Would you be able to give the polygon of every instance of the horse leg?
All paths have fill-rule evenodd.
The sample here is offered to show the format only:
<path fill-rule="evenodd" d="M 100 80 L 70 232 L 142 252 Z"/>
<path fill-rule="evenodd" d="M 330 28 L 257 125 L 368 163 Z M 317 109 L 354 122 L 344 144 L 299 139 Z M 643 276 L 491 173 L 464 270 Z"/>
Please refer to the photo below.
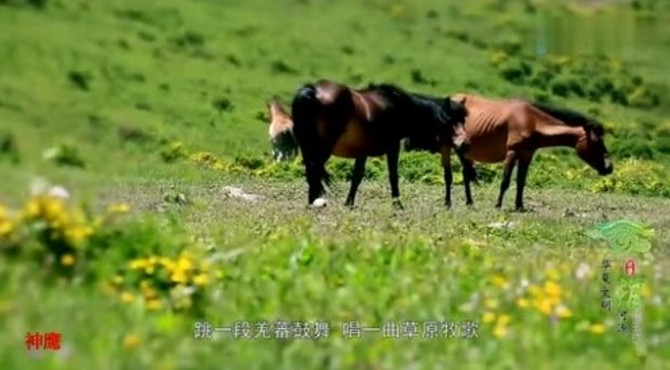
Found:
<path fill-rule="evenodd" d="M 364 175 L 367 157 L 361 157 L 355 159 L 354 170 L 353 168 L 350 190 L 346 200 L 345 205 L 348 206 L 353 207 L 357 190 L 361 182 Z"/>
<path fill-rule="evenodd" d="M 392 203 L 395 208 L 400 209 L 404 208 L 400 200 L 400 196 L 398 184 L 398 169 L 399 147 L 400 143 L 396 141 L 389 149 L 386 154 L 387 158 L 387 164 L 388 168 L 392 199 Z"/>
<path fill-rule="evenodd" d="M 471 192 L 471 181 L 476 181 L 476 174 L 474 168 L 473 161 L 466 158 L 462 153 L 458 153 L 458 156 L 461 162 L 462 166 L 462 172 L 464 184 L 466 199 L 466 205 L 469 206 L 473 205 L 473 202 Z"/>
<path fill-rule="evenodd" d="M 319 166 L 316 161 L 312 160 L 306 164 L 306 174 L 308 185 L 308 204 L 313 205 L 316 199 L 322 196 L 323 192 L 323 187 L 320 174 Z"/>
<path fill-rule="evenodd" d="M 451 208 L 451 188 L 453 180 L 453 174 L 451 168 L 451 147 L 447 145 L 442 144 L 440 147 L 442 168 L 443 167 L 445 187 L 445 203 L 444 203 L 447 208 Z"/>
<path fill-rule="evenodd" d="M 517 175 L 516 204 L 515 203 L 516 211 L 524 212 L 523 198 L 523 194 L 528 172 L 530 164 L 532 159 L 532 155 L 524 155 L 519 158 L 518 164 Z"/>
<path fill-rule="evenodd" d="M 510 184 L 511 175 L 517 160 L 516 153 L 513 151 L 508 151 L 505 161 L 504 166 L 503 178 L 501 183 L 499 196 L 495 207 L 499 209 L 502 205 L 504 194 L 507 190 Z"/>
<path fill-rule="evenodd" d="M 331 154 L 329 152 L 325 152 L 314 147 L 305 145 L 302 149 L 303 161 L 305 168 L 305 173 L 308 184 L 308 204 L 313 206 L 315 201 L 323 196 L 325 192 L 323 181 L 324 174 L 326 173 L 325 168 L 325 163 Z"/>

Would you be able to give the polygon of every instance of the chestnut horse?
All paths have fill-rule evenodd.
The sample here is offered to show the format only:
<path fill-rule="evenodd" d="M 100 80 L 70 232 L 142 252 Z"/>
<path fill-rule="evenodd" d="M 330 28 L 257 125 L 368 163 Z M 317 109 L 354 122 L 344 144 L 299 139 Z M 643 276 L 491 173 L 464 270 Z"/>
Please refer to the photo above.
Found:
<path fill-rule="evenodd" d="M 284 108 L 277 97 L 274 97 L 266 103 L 270 114 L 270 124 L 268 132 L 273 149 L 273 158 L 277 161 L 288 160 L 294 157 L 298 151 L 298 147 L 293 134 L 293 122 L 291 117 Z"/>
<path fill-rule="evenodd" d="M 509 186 L 513 169 L 518 163 L 515 209 L 519 211 L 524 211 L 523 194 L 529 167 L 536 150 L 547 147 L 567 146 L 575 148 L 579 157 L 603 176 L 611 174 L 614 169 L 604 142 L 604 128 L 598 121 L 575 111 L 520 99 L 496 100 L 469 94 L 454 94 L 452 99 L 465 99 L 465 105 L 469 113 L 464 125 L 470 144 L 468 151 L 458 156 L 463 166 L 463 175 L 467 206 L 473 204 L 469 182 L 476 181 L 476 174 L 473 166 L 473 162 L 492 163 L 504 162 L 504 170 L 496 208 L 501 208 L 504 195 Z M 440 147 L 443 168 L 450 173 L 450 146 L 448 142 L 441 142 Z M 446 182 L 445 204 L 450 205 L 450 195 L 451 181 Z M 411 149 L 418 147 L 410 142 L 405 148 Z"/>
<path fill-rule="evenodd" d="M 355 159 L 350 189 L 345 204 L 353 207 L 356 193 L 364 174 L 367 157 L 374 157 L 386 155 L 392 199 L 395 207 L 402 208 L 399 196 L 397 169 L 401 138 L 414 137 L 418 142 L 435 141 L 437 137 L 448 137 L 451 144 L 459 151 L 467 147 L 467 140 L 462 124 L 467 114 L 463 105 L 449 98 L 440 98 L 408 92 L 391 84 L 369 85 L 366 89 L 356 90 L 331 80 L 320 80 L 302 86 L 295 94 L 292 105 L 292 113 L 294 124 L 294 135 L 302 153 L 308 185 L 308 204 L 316 206 L 325 205 L 325 200 L 321 198 L 324 190 L 320 180 L 326 176 L 325 164 L 331 155 Z"/>

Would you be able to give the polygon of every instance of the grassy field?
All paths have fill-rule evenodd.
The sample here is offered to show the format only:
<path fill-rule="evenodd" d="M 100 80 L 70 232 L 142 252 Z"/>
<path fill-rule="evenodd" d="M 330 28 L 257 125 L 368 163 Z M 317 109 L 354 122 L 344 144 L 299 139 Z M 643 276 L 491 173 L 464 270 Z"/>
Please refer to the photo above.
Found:
<path fill-rule="evenodd" d="M 475 369 L 561 369 L 580 365 L 598 368 L 667 368 L 670 338 L 669 287 L 670 165 L 669 76 L 663 62 L 670 53 L 670 7 L 661 1 L 639 0 L 628 6 L 603 6 L 604 2 L 478 1 L 456 3 L 439 1 L 199 0 L 130 1 L 0 0 L 0 319 L 0 368 L 92 368 L 425 369 L 457 365 Z M 306 187 L 299 162 L 271 163 L 264 101 L 275 94 L 287 102 L 300 84 L 323 76 L 355 85 L 389 81 L 413 90 L 437 94 L 465 91 L 492 96 L 522 96 L 586 111 L 604 122 L 616 173 L 601 179 L 568 149 L 540 152 L 530 171 L 525 214 L 511 213 L 514 189 L 509 190 L 503 211 L 492 209 L 501 173 L 499 165 L 478 166 L 483 184 L 474 188 L 475 207 L 465 208 L 462 188 L 454 188 L 455 207 L 444 210 L 442 177 L 438 157 L 423 153 L 401 153 L 401 190 L 405 211 L 392 210 L 383 159 L 370 161 L 354 210 L 343 207 L 351 162 L 334 159 L 328 165 L 337 180 L 328 208 L 306 209 Z M 608 313 L 601 308 L 603 258 L 614 259 L 613 282 L 624 280 L 620 259 L 610 258 L 606 242 L 589 236 L 596 225 L 621 218 L 643 222 L 656 231 L 651 254 L 639 260 L 643 325 L 641 339 L 634 343 L 631 332 L 619 333 L 618 306 Z M 233 338 L 232 334 L 218 334 L 212 339 L 194 339 L 194 323 L 207 321 L 216 327 L 247 321 L 252 328 L 263 321 L 329 322 L 330 336 L 319 339 Z M 435 338 L 422 338 L 426 322 L 450 322 L 476 329 L 477 337 L 455 338 L 449 330 Z M 398 326 L 401 338 L 384 338 L 380 332 L 363 333 L 363 339 L 346 339 L 342 324 L 354 321 L 366 327 Z M 27 351 L 26 333 L 60 332 L 60 351 Z M 72 198 L 66 202 L 35 193 L 38 182 L 66 187 Z"/>

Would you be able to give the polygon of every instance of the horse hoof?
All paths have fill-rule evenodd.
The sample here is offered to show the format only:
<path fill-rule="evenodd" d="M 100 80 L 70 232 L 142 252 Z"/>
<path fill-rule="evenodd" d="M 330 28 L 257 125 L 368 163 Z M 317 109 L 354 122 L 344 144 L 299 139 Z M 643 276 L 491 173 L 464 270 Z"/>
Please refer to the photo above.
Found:
<path fill-rule="evenodd" d="M 392 204 L 394 209 L 399 210 L 404 210 L 404 206 L 402 204 L 399 200 L 394 200 Z"/>
<path fill-rule="evenodd" d="M 312 203 L 312 207 L 317 208 L 321 208 L 326 206 L 327 204 L 326 200 L 323 198 L 318 198 Z"/>

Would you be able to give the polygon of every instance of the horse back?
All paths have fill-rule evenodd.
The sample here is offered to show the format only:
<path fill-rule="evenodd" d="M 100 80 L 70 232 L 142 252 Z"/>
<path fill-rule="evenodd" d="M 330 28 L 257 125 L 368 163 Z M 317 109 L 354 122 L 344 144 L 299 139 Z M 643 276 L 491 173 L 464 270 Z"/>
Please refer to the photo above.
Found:
<path fill-rule="evenodd" d="M 528 104 L 521 100 L 493 99 L 471 94 L 453 94 L 452 99 L 459 101 L 465 98 L 464 104 L 469 111 L 464 126 L 470 142 L 470 149 L 467 156 L 478 162 L 491 163 L 504 161 L 508 148 L 513 147 L 527 138 L 531 132 L 532 119 L 529 119 L 529 113 Z"/>

